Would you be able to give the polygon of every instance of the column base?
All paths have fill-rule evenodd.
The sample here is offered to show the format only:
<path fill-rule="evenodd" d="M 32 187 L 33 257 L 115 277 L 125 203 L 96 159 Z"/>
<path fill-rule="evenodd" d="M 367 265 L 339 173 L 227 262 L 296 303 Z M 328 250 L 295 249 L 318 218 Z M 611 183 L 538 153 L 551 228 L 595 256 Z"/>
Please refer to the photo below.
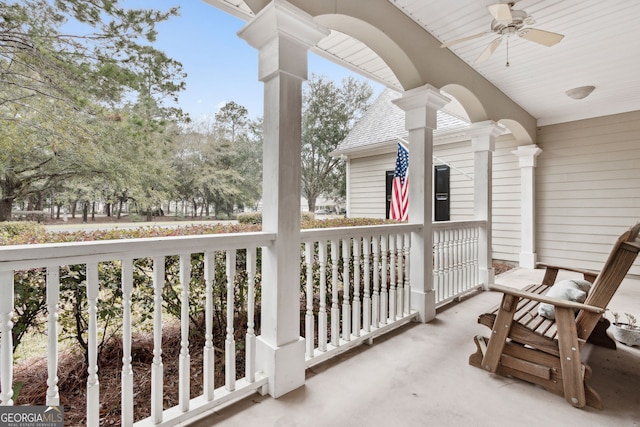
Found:
<path fill-rule="evenodd" d="M 305 381 L 305 372 L 306 368 L 305 359 L 305 340 L 301 337 L 295 341 L 280 347 L 273 347 L 262 339 L 262 336 L 258 336 L 256 340 L 256 367 L 258 371 L 262 371 L 269 377 L 268 386 L 268 394 L 273 397 L 277 398 L 304 385 Z"/>
<path fill-rule="evenodd" d="M 423 291 L 411 291 L 411 309 L 419 312 L 419 316 L 416 322 L 427 323 L 436 318 L 435 290 Z"/>
<path fill-rule="evenodd" d="M 494 284 L 495 284 L 495 269 L 493 268 L 488 268 L 486 269 L 480 268 L 479 272 L 480 278 L 480 280 L 483 286 L 484 290 L 488 290 L 488 286 Z"/>
<path fill-rule="evenodd" d="M 522 252 L 520 253 L 519 262 L 519 267 L 525 268 L 534 269 L 536 268 L 537 260 L 537 254 L 535 253 L 526 252 Z"/>

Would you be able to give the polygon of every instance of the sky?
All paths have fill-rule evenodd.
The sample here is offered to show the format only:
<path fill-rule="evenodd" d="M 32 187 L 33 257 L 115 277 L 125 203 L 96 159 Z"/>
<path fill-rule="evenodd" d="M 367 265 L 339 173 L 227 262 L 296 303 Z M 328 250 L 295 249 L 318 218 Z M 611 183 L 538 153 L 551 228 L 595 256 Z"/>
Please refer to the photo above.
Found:
<path fill-rule="evenodd" d="M 164 10 L 176 5 L 180 5 L 180 15 L 158 25 L 157 29 L 159 33 L 155 46 L 166 53 L 170 57 L 182 63 L 183 69 L 187 74 L 186 91 L 181 92 L 179 106 L 195 120 L 211 117 L 227 102 L 233 101 L 247 108 L 250 118 L 263 117 L 263 83 L 258 80 L 258 51 L 237 36 L 237 32 L 247 24 L 243 21 L 200 0 L 126 0 L 121 3 L 130 8 L 154 8 Z M 309 52 L 308 72 L 326 76 L 338 83 L 347 76 L 354 76 L 362 80 L 366 78 Z M 381 85 L 369 80 L 376 94 L 381 90 Z"/>

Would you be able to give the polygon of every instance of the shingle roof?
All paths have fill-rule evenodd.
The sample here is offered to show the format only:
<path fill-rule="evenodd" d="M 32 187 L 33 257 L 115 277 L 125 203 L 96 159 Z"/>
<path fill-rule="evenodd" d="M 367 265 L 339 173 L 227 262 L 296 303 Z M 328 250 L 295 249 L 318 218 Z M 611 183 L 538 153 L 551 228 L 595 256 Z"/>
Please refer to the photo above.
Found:
<path fill-rule="evenodd" d="M 384 89 L 375 101 L 370 106 L 363 117 L 354 127 L 344 140 L 339 144 L 333 154 L 338 155 L 345 151 L 386 142 L 395 142 L 398 137 L 406 138 L 408 133 L 405 129 L 405 113 L 391 101 L 399 98 L 402 94 L 390 89 Z M 438 111 L 437 118 L 437 129 L 433 135 L 447 131 L 467 127 L 468 123 L 443 111 Z"/>

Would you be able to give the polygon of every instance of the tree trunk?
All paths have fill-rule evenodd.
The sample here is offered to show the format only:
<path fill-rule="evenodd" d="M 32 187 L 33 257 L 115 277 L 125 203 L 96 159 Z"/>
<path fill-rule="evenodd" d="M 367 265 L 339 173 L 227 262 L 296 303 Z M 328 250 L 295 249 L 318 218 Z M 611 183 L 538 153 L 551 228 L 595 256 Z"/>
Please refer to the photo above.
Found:
<path fill-rule="evenodd" d="M 58 220 L 60 219 L 60 214 L 61 206 L 62 205 L 58 204 L 56 206 L 56 213 L 55 217 L 57 221 Z"/>
<path fill-rule="evenodd" d="M 0 221 L 10 221 L 11 219 L 11 215 L 13 202 L 13 198 L 7 197 L 3 197 L 5 198 L 0 199 Z"/>
<path fill-rule="evenodd" d="M 312 197 L 314 196 L 308 198 L 308 207 L 310 212 L 313 213 L 315 212 L 316 208 L 316 197 Z"/>
<path fill-rule="evenodd" d="M 110 203 L 106 203 L 105 206 L 105 213 L 107 217 L 111 217 L 111 208 L 112 204 Z"/>
<path fill-rule="evenodd" d="M 89 203 L 85 201 L 83 201 L 82 204 L 82 222 L 85 223 L 88 221 L 88 217 Z"/>
<path fill-rule="evenodd" d="M 75 219 L 75 217 L 77 206 L 77 200 L 75 201 L 73 201 L 71 205 L 71 210 L 72 218 Z"/>
<path fill-rule="evenodd" d="M 95 221 L 95 204 L 96 204 L 94 200 L 92 203 L 92 210 L 91 217 L 92 221 Z"/>

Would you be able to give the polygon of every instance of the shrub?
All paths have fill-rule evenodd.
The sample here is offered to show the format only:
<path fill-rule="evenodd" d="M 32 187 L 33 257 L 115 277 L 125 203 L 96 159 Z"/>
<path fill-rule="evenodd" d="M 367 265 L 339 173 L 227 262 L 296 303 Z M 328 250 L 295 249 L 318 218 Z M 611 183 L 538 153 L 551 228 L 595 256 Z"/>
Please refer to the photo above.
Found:
<path fill-rule="evenodd" d="M 237 215 L 237 221 L 241 224 L 253 224 L 255 225 L 262 224 L 262 213 L 260 212 L 250 212 L 246 213 L 242 213 Z"/>
<path fill-rule="evenodd" d="M 315 219 L 315 214 L 312 212 L 302 212 L 301 215 L 301 221 L 303 222 L 307 221 L 311 221 Z"/>
<path fill-rule="evenodd" d="M 45 227 L 38 223 L 29 221 L 23 222 L 16 222 L 0 222 L 0 245 L 35 243 L 41 240 L 47 233 Z"/>

